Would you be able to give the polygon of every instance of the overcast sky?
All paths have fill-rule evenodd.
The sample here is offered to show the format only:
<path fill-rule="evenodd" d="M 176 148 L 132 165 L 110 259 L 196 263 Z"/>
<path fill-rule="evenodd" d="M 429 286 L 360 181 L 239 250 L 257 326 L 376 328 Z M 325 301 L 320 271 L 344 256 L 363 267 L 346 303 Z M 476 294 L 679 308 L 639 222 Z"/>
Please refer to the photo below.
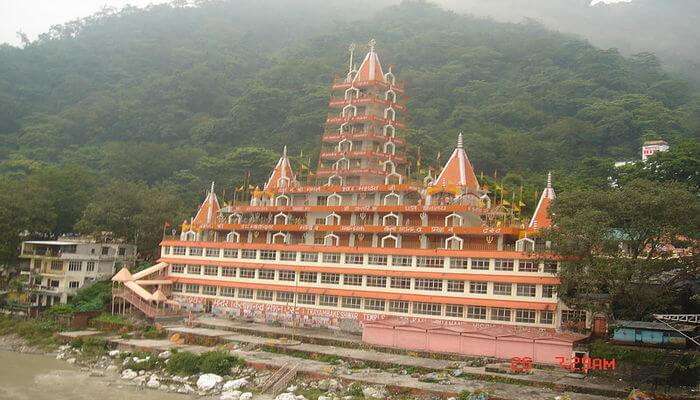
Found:
<path fill-rule="evenodd" d="M 138 6 L 145 6 L 149 4 L 154 4 L 168 2 L 165 0 L 0 0 L 0 43 L 9 43 L 15 45 L 20 43 L 16 32 L 21 31 L 28 35 L 33 41 L 41 33 L 45 32 L 53 25 L 64 23 L 79 18 L 88 16 L 98 11 L 105 5 L 113 7 L 120 8 L 127 4 Z M 605 2 L 631 1 L 629 0 L 592 0 L 593 3 Z"/>

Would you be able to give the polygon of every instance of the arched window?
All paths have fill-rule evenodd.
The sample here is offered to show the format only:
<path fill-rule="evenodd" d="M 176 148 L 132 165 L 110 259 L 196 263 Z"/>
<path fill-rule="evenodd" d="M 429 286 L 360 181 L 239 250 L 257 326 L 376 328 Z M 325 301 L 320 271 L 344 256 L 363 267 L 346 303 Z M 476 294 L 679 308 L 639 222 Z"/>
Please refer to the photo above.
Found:
<path fill-rule="evenodd" d="M 325 217 L 325 224 L 328 225 L 340 225 L 341 218 L 338 214 L 334 213 L 332 213 Z"/>
<path fill-rule="evenodd" d="M 343 180 L 342 177 L 336 174 L 333 175 L 328 177 L 328 185 L 341 185 L 343 184 Z"/>
<path fill-rule="evenodd" d="M 400 205 L 400 196 L 396 193 L 392 192 L 384 196 L 383 203 L 385 205 Z"/>
<path fill-rule="evenodd" d="M 344 123 L 340 125 L 339 129 L 339 133 L 341 134 L 346 133 L 350 133 L 351 131 L 351 127 L 348 123 Z"/>
<path fill-rule="evenodd" d="M 234 231 L 230 231 L 226 236 L 226 242 L 240 243 L 240 234 Z"/>
<path fill-rule="evenodd" d="M 381 238 L 381 247 L 393 248 L 397 248 L 398 246 L 398 237 L 395 236 L 391 234 L 389 234 Z"/>
<path fill-rule="evenodd" d="M 533 239 L 527 238 L 523 238 L 516 241 L 515 246 L 516 251 L 525 252 L 533 252 L 535 248 L 535 242 Z"/>
<path fill-rule="evenodd" d="M 330 233 L 324 236 L 324 245 L 327 246 L 338 246 L 339 244 L 339 237 L 332 233 Z"/>
<path fill-rule="evenodd" d="M 396 116 L 395 110 L 391 107 L 384 109 L 384 118 L 387 119 L 394 121 Z"/>
<path fill-rule="evenodd" d="M 392 142 L 385 142 L 383 148 L 383 152 L 386 154 L 390 154 L 395 155 L 395 151 L 396 147 L 394 143 Z"/>
<path fill-rule="evenodd" d="M 389 213 L 389 214 L 383 216 L 382 219 L 383 226 L 398 226 L 399 224 L 399 216 L 393 213 Z"/>
<path fill-rule="evenodd" d="M 402 176 L 399 174 L 395 172 L 388 174 L 385 179 L 385 184 L 389 185 L 400 184 L 401 184 L 402 180 Z"/>
<path fill-rule="evenodd" d="M 183 233 L 181 236 L 184 241 L 195 241 L 197 240 L 197 236 L 196 232 L 195 232 L 191 230 L 188 231 Z"/>
<path fill-rule="evenodd" d="M 397 102 L 396 101 L 396 93 L 391 89 L 390 89 L 385 92 L 385 100 L 390 101 L 393 103 Z"/>
<path fill-rule="evenodd" d="M 288 233 L 280 232 L 276 232 L 272 237 L 272 244 L 287 244 L 289 241 L 289 235 Z"/>
<path fill-rule="evenodd" d="M 452 236 L 446 239 L 445 244 L 445 248 L 449 250 L 462 250 L 463 248 L 463 239 L 455 235 Z"/>
<path fill-rule="evenodd" d="M 278 206 L 286 206 L 290 205 L 290 200 L 288 196 L 284 195 L 280 195 L 275 198 L 275 205 Z"/>
<path fill-rule="evenodd" d="M 327 205 L 332 206 L 337 206 L 341 205 L 342 201 L 342 197 L 338 194 L 336 193 L 332 193 L 334 194 L 329 195 L 327 199 Z"/>
<path fill-rule="evenodd" d="M 346 170 L 350 169 L 350 161 L 348 158 L 344 157 L 335 162 L 335 169 L 340 170 Z"/>
<path fill-rule="evenodd" d="M 390 160 L 388 160 L 383 162 L 383 170 L 386 172 L 390 173 L 394 173 L 396 170 L 396 168 L 394 162 Z"/>
<path fill-rule="evenodd" d="M 282 177 L 278 179 L 277 184 L 279 188 L 284 189 L 282 188 L 286 188 L 289 186 L 290 180 L 288 177 Z"/>
<path fill-rule="evenodd" d="M 276 225 L 281 224 L 288 224 L 289 220 L 289 216 L 284 213 L 281 212 L 274 216 L 274 222 L 272 222 Z"/>
<path fill-rule="evenodd" d="M 384 80 L 392 85 L 392 86 L 395 85 L 395 78 L 394 74 L 390 71 L 384 74 Z"/>
<path fill-rule="evenodd" d="M 387 137 L 395 137 L 395 127 L 392 125 L 385 125 L 383 128 L 383 135 Z"/>
<path fill-rule="evenodd" d="M 344 98 L 345 100 L 349 100 L 353 98 L 359 98 L 359 89 L 358 89 L 354 87 L 349 87 L 345 92 Z"/>
<path fill-rule="evenodd" d="M 352 151 L 352 143 L 350 140 L 344 139 L 338 143 L 338 152 L 348 152 Z"/>
<path fill-rule="evenodd" d="M 241 224 L 242 222 L 242 215 L 239 213 L 232 213 L 234 214 L 230 214 L 228 218 L 228 223 L 231 224 Z"/>
<path fill-rule="evenodd" d="M 462 226 L 463 218 L 459 215 L 455 213 L 453 213 L 447 216 L 446 216 L 444 221 L 445 223 L 445 227 L 449 227 L 451 226 L 455 227 Z"/>
<path fill-rule="evenodd" d="M 343 117 L 347 117 L 356 116 L 357 114 L 357 107 L 351 104 L 345 106 L 342 110 L 342 115 Z"/>

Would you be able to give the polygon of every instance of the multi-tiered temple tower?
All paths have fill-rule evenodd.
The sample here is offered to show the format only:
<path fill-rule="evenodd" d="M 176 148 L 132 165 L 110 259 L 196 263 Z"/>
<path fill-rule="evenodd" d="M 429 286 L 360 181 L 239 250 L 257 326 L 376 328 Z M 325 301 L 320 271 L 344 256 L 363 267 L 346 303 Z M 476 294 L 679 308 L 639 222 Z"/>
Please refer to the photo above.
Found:
<path fill-rule="evenodd" d="M 561 308 L 556 295 L 558 262 L 537 255 L 536 231 L 551 224 L 546 211 L 554 195 L 550 180 L 530 225 L 507 218 L 508 211 L 481 187 L 459 135 L 455 149 L 438 175 L 415 181 L 408 178 L 402 116 L 406 111 L 404 91 L 389 67 L 385 73 L 373 42 L 359 67 L 355 69 L 351 58 L 346 76 L 334 81 L 318 167 L 306 185 L 297 178 L 285 149 L 264 187 L 253 192 L 250 201 L 220 204 L 212 187 L 193 220 L 183 224 L 180 236 L 163 239 L 160 263 L 139 277 L 157 284 L 172 304 L 192 310 L 319 326 L 360 326 L 361 322 L 401 317 L 414 321 L 436 321 L 453 325 L 515 327 L 556 330 L 566 318 L 579 318 Z M 145 287 L 146 298 L 156 287 Z"/>

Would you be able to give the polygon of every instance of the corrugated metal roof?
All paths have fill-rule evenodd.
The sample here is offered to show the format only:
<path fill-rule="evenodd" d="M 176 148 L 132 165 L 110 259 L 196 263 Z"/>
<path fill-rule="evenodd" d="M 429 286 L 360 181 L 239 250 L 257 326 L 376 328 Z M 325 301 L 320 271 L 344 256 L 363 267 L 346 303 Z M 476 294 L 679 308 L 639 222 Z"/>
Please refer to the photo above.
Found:
<path fill-rule="evenodd" d="M 612 327 L 626 328 L 637 329 L 658 330 L 665 331 L 675 331 L 672 328 L 660 322 L 636 321 L 618 320 L 611 324 Z M 687 325 L 683 325 L 676 327 L 682 331 L 692 331 L 695 329 L 691 326 Z"/>

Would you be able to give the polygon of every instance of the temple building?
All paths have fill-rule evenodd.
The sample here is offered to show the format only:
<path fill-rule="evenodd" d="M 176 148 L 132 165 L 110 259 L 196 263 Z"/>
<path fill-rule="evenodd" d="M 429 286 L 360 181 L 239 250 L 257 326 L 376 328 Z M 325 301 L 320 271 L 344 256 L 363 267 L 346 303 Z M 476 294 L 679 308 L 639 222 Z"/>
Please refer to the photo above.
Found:
<path fill-rule="evenodd" d="M 180 235 L 163 239 L 159 264 L 139 273 L 139 280 L 122 273 L 114 297 L 127 301 L 153 317 L 174 308 L 306 326 L 332 326 L 358 330 L 365 323 L 391 319 L 454 326 L 476 326 L 558 332 L 571 314 L 557 298 L 557 261 L 540 254 L 547 244 L 538 239 L 538 231 L 551 225 L 548 209 L 555 195 L 550 176 L 532 218 L 512 218 L 513 210 L 479 182 L 460 134 L 455 140 L 455 148 L 439 173 L 410 179 L 405 137 L 406 96 L 391 67 L 383 68 L 373 42 L 358 68 L 350 57 L 347 73 L 333 82 L 317 169 L 302 179 L 295 170 L 285 147 L 265 186 L 253 191 L 245 202 L 220 202 L 212 185 L 194 218 L 183 223 Z M 168 298 L 163 307 L 148 297 L 157 290 Z M 139 294 L 143 301 L 138 305 L 128 300 Z"/>

